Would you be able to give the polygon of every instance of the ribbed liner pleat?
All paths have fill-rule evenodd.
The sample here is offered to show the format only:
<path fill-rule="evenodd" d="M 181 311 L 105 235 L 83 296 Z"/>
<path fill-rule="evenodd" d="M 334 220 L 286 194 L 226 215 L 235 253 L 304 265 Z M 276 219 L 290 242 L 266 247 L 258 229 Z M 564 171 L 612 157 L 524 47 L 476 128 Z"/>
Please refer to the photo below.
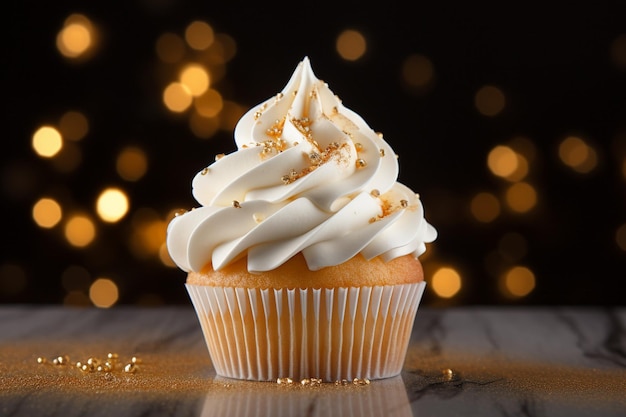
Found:
<path fill-rule="evenodd" d="M 327 289 L 269 289 L 235 288 L 186 285 L 199 320 L 213 364 L 219 376 L 249 380 L 274 380 L 280 377 L 303 378 L 321 378 L 326 381 L 358 378 L 381 379 L 399 374 L 403 365 L 414 320 L 425 286 L 424 282 L 417 284 Z"/>

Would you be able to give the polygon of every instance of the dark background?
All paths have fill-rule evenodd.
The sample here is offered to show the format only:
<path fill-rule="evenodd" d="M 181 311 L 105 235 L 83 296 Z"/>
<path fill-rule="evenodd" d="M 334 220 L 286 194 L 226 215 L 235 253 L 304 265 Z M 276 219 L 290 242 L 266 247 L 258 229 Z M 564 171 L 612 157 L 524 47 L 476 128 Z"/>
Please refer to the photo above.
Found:
<path fill-rule="evenodd" d="M 3 77 L 4 94 L 1 169 L 2 235 L 0 303 L 63 303 L 68 291 L 61 278 L 69 266 L 83 267 L 91 278 L 110 276 L 120 288 L 119 304 L 187 304 L 183 271 L 163 265 L 156 257 L 136 257 L 127 246 L 135 209 L 150 207 L 165 217 L 173 208 L 194 206 L 189 185 L 194 174 L 212 161 L 214 154 L 235 150 L 231 132 L 224 130 L 207 141 L 193 137 L 184 116 L 174 116 L 162 106 L 163 71 L 172 71 L 157 59 L 154 43 L 163 32 L 181 33 L 192 20 L 202 20 L 236 41 L 236 54 L 225 66 L 225 76 L 216 87 L 224 97 L 245 109 L 281 91 L 299 60 L 309 55 L 315 73 L 352 109 L 384 136 L 400 157 L 400 181 L 420 193 L 429 220 L 440 234 L 423 261 L 428 274 L 440 265 L 452 265 L 462 275 L 463 289 L 455 298 L 443 302 L 428 290 L 423 302 L 430 305 L 451 304 L 615 305 L 624 303 L 623 283 L 626 276 L 626 253 L 616 244 L 616 230 L 626 222 L 626 180 L 621 169 L 626 153 L 626 68 L 610 55 L 615 41 L 626 34 L 626 9 L 617 2 L 588 2 L 548 6 L 526 2 L 496 5 L 413 3 L 412 10 L 389 1 L 370 9 L 359 2 L 247 3 L 198 1 L 146 0 L 122 2 L 25 2 L 7 17 Z M 519 135 L 529 138 L 537 150 L 527 179 L 538 191 L 538 206 L 522 215 L 505 210 L 494 222 L 480 223 L 473 218 L 468 207 L 474 194 L 484 190 L 500 197 L 508 182 L 491 174 L 485 163 L 489 150 Z M 97 241 L 82 250 L 66 244 L 60 228 L 40 229 L 31 218 L 32 204 L 43 195 L 55 195 L 89 211 L 100 190 L 109 184 L 123 187 L 132 199 L 129 215 L 114 225 L 99 225 Z M 29 144 L 32 134 L 41 124 L 54 124 L 67 110 L 78 110 L 89 116 L 90 132 L 81 142 L 82 163 L 71 173 L 59 172 L 50 161 L 37 157 Z M 488 264 L 502 237 L 511 231 L 523 236 L 527 244 L 523 258 L 510 263 L 525 265 L 535 273 L 536 290 L 521 299 L 506 298 L 498 291 L 497 274 Z M 61 57 L 55 46 L 55 36 L 70 13 L 84 13 L 98 26 L 102 40 L 91 59 L 78 63 Z M 569 135 L 581 136 L 598 152 L 598 166 L 588 174 L 577 173 L 559 161 L 558 144 Z M 115 175 L 114 158 L 127 143 L 142 147 L 149 156 L 149 172 L 139 181 L 128 184 Z M 417 93 L 407 88 L 401 77 L 401 65 L 410 54 L 426 55 L 434 65 L 435 79 L 428 90 Z M 343 60 L 334 48 L 337 37 L 345 28 L 359 30 L 368 40 L 366 55 L 354 62 Z M 481 115 L 474 105 L 474 94 L 485 84 L 497 85 L 506 95 L 506 108 L 494 118 Z"/>

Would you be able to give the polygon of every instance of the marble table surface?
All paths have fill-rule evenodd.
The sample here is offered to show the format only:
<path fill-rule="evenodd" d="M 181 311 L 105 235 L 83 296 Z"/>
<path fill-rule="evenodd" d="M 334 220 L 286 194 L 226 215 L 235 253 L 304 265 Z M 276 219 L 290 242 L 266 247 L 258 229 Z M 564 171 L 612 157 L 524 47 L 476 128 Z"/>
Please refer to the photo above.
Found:
<path fill-rule="evenodd" d="M 254 416 L 593 416 L 626 416 L 626 308 L 561 307 L 489 307 L 419 308 L 403 372 L 398 377 L 374 381 L 367 385 L 325 383 L 320 385 L 285 384 L 231 380 L 215 376 L 193 307 L 140 308 L 120 306 L 109 309 L 7 305 L 0 307 L 0 416 Z M 103 367 L 109 355 L 116 358 L 111 369 Z"/>

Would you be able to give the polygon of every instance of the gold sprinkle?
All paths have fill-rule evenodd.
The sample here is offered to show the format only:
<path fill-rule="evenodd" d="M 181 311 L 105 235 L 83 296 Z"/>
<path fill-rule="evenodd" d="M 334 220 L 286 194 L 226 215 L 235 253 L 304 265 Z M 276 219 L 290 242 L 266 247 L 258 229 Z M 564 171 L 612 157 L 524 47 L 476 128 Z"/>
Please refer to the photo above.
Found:
<path fill-rule="evenodd" d="M 363 159 L 358 159 L 357 158 L 356 163 L 357 168 L 363 168 L 367 166 L 367 164 L 365 160 Z"/>
<path fill-rule="evenodd" d="M 209 168 L 207 167 L 205 167 L 201 172 L 200 174 L 202 175 L 206 175 L 209 171 Z"/>
<path fill-rule="evenodd" d="M 99 358 L 94 356 L 88 358 L 85 362 L 81 361 L 76 361 L 75 363 L 71 363 L 68 355 L 62 355 L 55 357 L 52 362 L 56 365 L 70 365 L 83 372 L 88 373 L 98 372 L 105 373 L 110 373 L 115 371 L 116 367 L 116 363 L 119 357 L 117 353 L 108 353 L 105 360 Z M 133 356 L 124 368 L 124 372 L 128 372 L 133 373 L 137 371 L 137 364 L 142 363 L 141 359 L 136 356 Z M 40 364 L 48 362 L 44 357 L 38 357 L 37 360 Z"/>
<path fill-rule="evenodd" d="M 322 161 L 322 158 L 320 154 L 316 152 L 311 152 L 309 155 L 309 159 L 312 164 L 316 165 L 320 165 Z"/>
<path fill-rule="evenodd" d="M 278 100 L 282 99 L 284 95 L 282 94 L 284 93 L 281 92 L 277 93 L 276 98 Z"/>
<path fill-rule="evenodd" d="M 184 215 L 186 212 L 187 214 L 187 210 L 183 209 L 181 209 L 177 210 L 174 214 L 174 217 L 176 217 Z"/>
<path fill-rule="evenodd" d="M 63 355 L 61 356 L 57 356 L 57 357 L 53 359 L 53 364 L 58 365 L 66 365 L 68 364 L 70 360 L 68 356 L 67 355 Z"/>
<path fill-rule="evenodd" d="M 134 373 L 137 371 L 138 367 L 136 364 L 131 362 L 131 363 L 126 364 L 124 368 L 124 372 L 129 373 Z"/>
<path fill-rule="evenodd" d="M 291 378 L 287 377 L 283 378 L 277 378 L 277 384 L 282 385 L 288 385 L 293 384 L 293 380 Z"/>
<path fill-rule="evenodd" d="M 377 220 L 377 218 L 375 217 L 371 217 L 369 220 L 370 225 L 371 223 L 375 223 Z"/>
<path fill-rule="evenodd" d="M 455 374 L 453 370 L 449 368 L 442 370 L 442 374 L 445 380 L 449 381 L 453 379 L 455 376 Z"/>
<path fill-rule="evenodd" d="M 261 117 L 262 113 L 262 112 L 257 110 L 254 114 L 254 119 L 256 120 Z"/>
<path fill-rule="evenodd" d="M 358 151 L 356 152 L 361 152 L 363 149 L 363 145 L 360 143 L 355 143 L 354 145 L 356 150 Z"/>
<path fill-rule="evenodd" d="M 370 384 L 370 380 L 366 378 L 357 378 L 355 377 L 352 382 L 353 382 L 354 385 L 368 385 Z"/>
<path fill-rule="evenodd" d="M 312 152 L 308 155 L 311 165 L 302 169 L 299 173 L 293 168 L 288 175 L 283 175 L 280 180 L 287 185 L 303 177 L 317 169 L 320 166 L 330 161 L 335 161 L 338 163 L 347 163 L 349 153 L 347 144 L 340 145 L 336 142 L 331 142 L 327 148 L 320 152 Z M 311 144 L 319 149 L 318 143 L 311 139 L 309 141 Z"/>
<path fill-rule="evenodd" d="M 291 119 L 292 124 L 302 133 L 305 137 L 310 138 L 311 134 L 311 130 L 310 125 L 311 127 L 312 122 L 309 118 L 305 117 L 300 119 L 296 118 Z"/>
<path fill-rule="evenodd" d="M 91 357 L 87 359 L 87 363 L 86 364 L 92 371 L 98 369 L 96 368 L 100 365 L 100 361 L 96 358 Z"/>
<path fill-rule="evenodd" d="M 271 127 L 266 130 L 266 134 L 270 136 L 278 138 L 282 133 L 282 129 L 281 129 L 277 127 Z"/>
<path fill-rule="evenodd" d="M 241 208 L 241 204 L 236 200 L 233 200 L 232 202 L 232 206 L 235 208 Z"/>
<path fill-rule="evenodd" d="M 306 386 L 304 385 L 309 385 L 311 384 L 311 380 L 308 378 L 303 378 L 300 382 L 301 385 Z"/>
<path fill-rule="evenodd" d="M 381 148 L 380 150 L 379 148 L 379 153 L 381 157 L 384 157 L 385 155 L 385 150 Z"/>
<path fill-rule="evenodd" d="M 380 191 L 377 189 L 373 189 L 370 193 L 371 196 L 375 197 L 379 197 L 380 195 Z"/>
<path fill-rule="evenodd" d="M 107 361 L 105 364 L 101 365 L 99 365 L 96 369 L 97 372 L 110 372 L 112 371 L 112 367 Z"/>
<path fill-rule="evenodd" d="M 222 153 L 219 154 L 218 153 L 215 157 L 215 161 L 217 161 L 221 159 L 226 155 Z"/>
<path fill-rule="evenodd" d="M 320 378 L 309 378 L 310 384 L 313 385 L 321 385 L 322 383 L 322 379 Z"/>
<path fill-rule="evenodd" d="M 401 202 L 400 203 L 401 207 L 405 208 L 408 207 L 408 201 L 403 199 L 399 201 Z"/>

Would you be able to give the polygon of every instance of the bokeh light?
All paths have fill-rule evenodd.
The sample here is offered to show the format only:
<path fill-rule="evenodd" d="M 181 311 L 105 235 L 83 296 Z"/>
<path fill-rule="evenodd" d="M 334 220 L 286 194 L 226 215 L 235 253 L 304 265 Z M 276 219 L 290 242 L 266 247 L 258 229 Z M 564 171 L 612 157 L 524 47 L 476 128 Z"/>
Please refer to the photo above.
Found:
<path fill-rule="evenodd" d="M 168 85 L 164 91 L 163 96 L 163 101 L 166 107 L 171 111 L 177 113 L 181 113 L 188 109 L 192 103 L 193 98 L 191 92 L 184 84 L 177 82 L 173 82 Z"/>
<path fill-rule="evenodd" d="M 222 65 L 225 64 L 235 57 L 237 53 L 237 43 L 233 37 L 225 33 L 217 33 L 215 36 L 215 41 L 209 51 L 210 53 L 209 58 L 211 62 Z M 218 79 L 222 77 L 214 77 L 214 79 Z"/>
<path fill-rule="evenodd" d="M 224 100 L 223 105 L 222 111 L 220 115 L 220 129 L 224 131 L 231 132 L 234 128 L 241 117 L 247 109 L 236 103 L 229 100 Z"/>
<path fill-rule="evenodd" d="M 60 53 L 66 57 L 71 58 L 75 58 L 80 57 L 87 53 L 94 45 L 95 30 L 93 24 L 86 16 L 79 14 L 73 14 L 66 19 L 63 27 L 57 36 L 56 45 Z"/>
<path fill-rule="evenodd" d="M 55 200 L 51 198 L 45 198 L 45 197 L 38 200 L 34 205 L 32 211 L 32 216 L 35 222 L 39 227 L 46 228 L 51 228 L 57 225 L 62 220 L 62 209 L 59 203 Z"/>
<path fill-rule="evenodd" d="M 365 53 L 367 49 L 367 43 L 363 34 L 357 30 L 347 29 L 339 34 L 336 41 L 336 49 L 339 55 L 344 59 L 350 61 L 355 61 L 361 58 Z"/>
<path fill-rule="evenodd" d="M 174 33 L 168 33 L 161 34 L 157 40 L 155 49 L 160 60 L 166 63 L 175 63 L 179 62 L 184 58 L 186 50 L 185 46 L 185 42 L 182 37 Z"/>
<path fill-rule="evenodd" d="M 212 89 L 208 89 L 205 93 L 201 95 L 194 100 L 194 105 L 197 113 L 201 116 L 207 118 L 212 118 L 217 116 L 221 111 L 224 105 L 222 97 L 220 93 L 216 90 Z"/>
<path fill-rule="evenodd" d="M 514 266 L 506 271 L 502 276 L 500 285 L 503 292 L 508 295 L 514 297 L 524 297 L 530 294 L 534 290 L 536 283 L 535 275 L 530 269 L 524 266 Z"/>
<path fill-rule="evenodd" d="M 49 126 L 43 126 L 36 130 L 32 137 L 32 147 L 39 156 L 48 158 L 55 156 L 61 149 L 63 145 L 63 141 L 60 133 L 56 128 Z"/>
<path fill-rule="evenodd" d="M 501 89 L 495 86 L 489 85 L 485 85 L 479 89 L 475 95 L 474 102 L 477 109 L 482 115 L 489 116 L 495 116 L 502 112 L 505 106 L 506 102 L 505 96 Z"/>
<path fill-rule="evenodd" d="M 473 217 L 480 222 L 487 223 L 491 222 L 497 218 L 501 211 L 500 203 L 497 197 L 491 193 L 487 192 L 478 192 L 472 199 L 470 203 L 470 210 Z"/>
<path fill-rule="evenodd" d="M 537 193 L 535 189 L 531 184 L 524 182 L 517 182 L 508 187 L 505 194 L 505 199 L 509 207 L 514 211 L 520 213 L 526 213 L 535 207 L 537 203 Z"/>
<path fill-rule="evenodd" d="M 118 287 L 112 279 L 104 277 L 96 279 L 91 285 L 89 289 L 89 297 L 95 307 L 108 308 L 114 305 L 118 301 L 119 295 Z"/>
<path fill-rule="evenodd" d="M 509 147 L 500 145 L 493 148 L 489 153 L 487 163 L 490 170 L 495 175 L 506 178 L 516 171 L 518 166 L 518 159 L 516 153 Z"/>
<path fill-rule="evenodd" d="M 586 141 L 579 137 L 575 136 L 567 136 L 559 145 L 558 154 L 561 161 L 567 166 L 580 173 L 587 173 L 593 170 L 597 164 L 597 155 L 595 149 L 589 145 Z"/>
<path fill-rule="evenodd" d="M 146 153 L 140 148 L 133 146 L 128 146 L 119 153 L 116 160 L 116 170 L 119 176 L 125 180 L 130 181 L 137 181 L 143 177 L 146 173 L 148 168 L 148 159 Z"/>
<path fill-rule="evenodd" d="M 192 96 L 196 97 L 201 95 L 206 92 L 209 87 L 210 81 L 210 77 L 208 71 L 201 64 L 190 64 L 183 69 L 180 76 L 180 82 L 189 92 Z"/>
<path fill-rule="evenodd" d="M 219 118 L 215 117 L 205 117 L 199 113 L 195 113 L 190 116 L 189 122 L 189 126 L 193 134 L 197 137 L 203 139 L 207 139 L 212 137 L 219 131 L 221 126 Z"/>
<path fill-rule="evenodd" d="M 135 257 L 140 259 L 157 258 L 161 256 L 160 253 L 162 247 L 166 240 L 166 234 L 168 222 L 159 215 L 155 210 L 148 208 L 140 208 L 134 212 L 131 220 L 132 228 L 132 232 L 128 242 L 129 248 Z"/>
<path fill-rule="evenodd" d="M 233 106 L 226 102 L 221 91 L 216 88 L 227 73 L 225 64 L 235 56 L 237 48 L 234 38 L 224 33 L 216 33 L 211 25 L 201 20 L 196 20 L 187 25 L 183 37 L 168 31 L 159 37 L 155 46 L 157 55 L 162 62 L 180 64 L 178 69 L 161 66 L 160 71 L 162 76 L 170 79 L 163 91 L 162 99 L 165 106 L 170 112 L 180 114 L 187 118 L 189 128 L 195 137 L 202 139 L 212 138 L 221 130 L 230 129 L 236 122 L 231 120 Z M 186 64 L 180 65 L 184 58 L 190 59 Z M 164 74 L 177 71 L 169 76 Z"/>
<path fill-rule="evenodd" d="M 78 141 L 84 138 L 88 134 L 89 128 L 89 122 L 86 116 L 82 113 L 78 111 L 67 111 L 60 119 L 58 125 L 58 129 L 63 138 L 72 141 Z"/>
<path fill-rule="evenodd" d="M 462 287 L 462 280 L 458 271 L 451 267 L 441 267 L 434 272 L 431 279 L 431 286 L 436 295 L 442 298 L 451 298 L 458 294 Z"/>
<path fill-rule="evenodd" d="M 82 248 L 87 246 L 92 243 L 96 236 L 96 227 L 92 220 L 89 216 L 82 214 L 75 214 L 70 217 L 65 225 L 64 233 L 67 240 L 74 247 Z"/>
<path fill-rule="evenodd" d="M 214 30 L 209 24 L 203 21 L 194 21 L 188 25 L 185 31 L 185 38 L 188 44 L 192 49 L 199 50 L 205 50 L 213 44 L 214 40 Z"/>
<path fill-rule="evenodd" d="M 525 136 L 515 136 L 508 142 L 508 146 L 510 147 L 529 164 L 535 160 L 537 155 L 537 148 L 534 142 L 529 138 Z"/>
<path fill-rule="evenodd" d="M 117 222 L 127 214 L 129 207 L 129 202 L 128 197 L 123 190 L 116 188 L 107 188 L 101 192 L 97 199 L 96 205 L 96 209 L 99 216 L 103 221 L 111 223 Z"/>
<path fill-rule="evenodd" d="M 422 91 L 431 85 L 434 80 L 434 67 L 431 60 L 426 56 L 419 54 L 412 54 L 407 57 L 403 63 L 401 70 L 403 79 L 408 86 L 418 91 Z"/>

